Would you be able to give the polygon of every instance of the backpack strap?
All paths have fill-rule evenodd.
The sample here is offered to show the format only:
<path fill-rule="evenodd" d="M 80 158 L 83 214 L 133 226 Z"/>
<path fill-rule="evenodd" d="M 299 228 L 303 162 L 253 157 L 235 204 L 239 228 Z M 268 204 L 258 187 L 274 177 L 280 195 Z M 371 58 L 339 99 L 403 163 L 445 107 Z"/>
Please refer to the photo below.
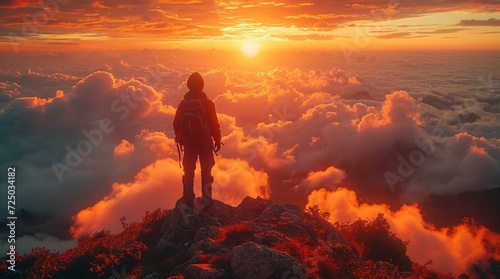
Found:
<path fill-rule="evenodd" d="M 184 150 L 183 151 L 183 146 L 179 143 L 177 141 L 176 146 L 177 144 L 178 158 L 179 166 L 182 170 L 181 160 L 182 162 L 182 154 Z"/>

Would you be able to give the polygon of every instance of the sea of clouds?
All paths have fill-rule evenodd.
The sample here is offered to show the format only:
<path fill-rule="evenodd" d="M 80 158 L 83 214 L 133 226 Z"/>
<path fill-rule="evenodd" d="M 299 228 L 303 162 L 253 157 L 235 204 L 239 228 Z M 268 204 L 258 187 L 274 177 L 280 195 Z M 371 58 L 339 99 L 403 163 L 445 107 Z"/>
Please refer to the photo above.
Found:
<path fill-rule="evenodd" d="M 30 54 L 7 58 L 0 70 L 0 137 L 1 170 L 14 165 L 17 170 L 17 207 L 26 210 L 19 240 L 28 250 L 35 245 L 61 250 L 76 243 L 70 239 L 106 228 L 118 233 L 122 227 L 120 218 L 124 216 L 130 221 L 137 221 L 148 211 L 158 208 L 172 208 L 182 192 L 181 181 L 182 172 L 178 164 L 172 124 L 175 108 L 187 91 L 186 80 L 192 71 L 199 71 L 205 79 L 205 92 L 215 103 L 225 145 L 216 158 L 214 197 L 235 206 L 246 196 L 261 196 L 279 202 L 293 203 L 303 207 L 316 204 L 330 213 L 332 222 L 375 217 L 378 212 L 384 212 L 396 234 L 404 240 L 410 239 L 409 254 L 413 260 L 423 264 L 432 259 L 434 268 L 444 271 L 462 272 L 471 263 L 490 257 L 500 258 L 498 248 L 499 236 L 486 228 L 463 224 L 448 228 L 437 228 L 425 221 L 417 204 L 430 195 L 454 194 L 500 187 L 499 83 L 498 52 L 384 52 L 366 53 L 347 60 L 341 53 L 303 52 L 269 55 L 265 61 L 249 61 L 220 51 L 198 52 L 141 50 L 143 51 Z M 491 241 L 497 249 L 487 250 Z M 194 189 L 200 194 L 199 179 Z M 0 246 L 6 246 L 3 237 Z"/>

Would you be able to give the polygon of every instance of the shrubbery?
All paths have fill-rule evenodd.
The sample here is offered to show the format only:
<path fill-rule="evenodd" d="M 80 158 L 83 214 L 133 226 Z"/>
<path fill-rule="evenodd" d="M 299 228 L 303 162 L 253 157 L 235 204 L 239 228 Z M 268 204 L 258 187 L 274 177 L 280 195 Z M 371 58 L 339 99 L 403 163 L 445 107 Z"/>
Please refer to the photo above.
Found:
<path fill-rule="evenodd" d="M 387 221 L 383 216 L 383 214 L 379 214 L 376 219 L 372 221 L 362 220 L 358 220 L 352 223 L 341 225 L 337 224 L 337 228 L 344 238 L 356 248 L 360 254 L 361 257 L 366 260 L 381 261 L 391 263 L 398 267 L 400 271 L 412 271 L 412 263 L 410 259 L 406 254 L 409 241 L 403 241 L 390 231 L 390 226 Z"/>
<path fill-rule="evenodd" d="M 336 228 L 348 243 L 327 239 L 324 231 L 314 231 L 317 226 L 307 226 L 308 222 L 317 222 L 317 220 L 306 218 L 299 220 L 300 228 L 305 228 L 300 235 L 287 231 L 284 241 L 277 243 L 261 243 L 273 249 L 289 254 L 305 267 L 309 278 L 398 278 L 402 276 L 409 278 L 451 278 L 449 276 L 430 271 L 424 266 L 412 263 L 406 253 L 408 242 L 398 238 L 389 229 L 389 223 L 380 213 L 373 221 L 360 220 L 346 224 L 335 224 Z M 116 273 L 120 274 L 124 271 L 130 276 L 141 277 L 157 271 L 166 276 L 176 267 L 182 264 L 188 259 L 186 252 L 187 248 L 170 257 L 158 258 L 151 252 L 161 237 L 161 228 L 167 212 L 158 209 L 144 216 L 142 222 L 127 224 L 125 218 L 122 218 L 123 232 L 114 235 L 104 230 L 78 240 L 78 246 L 63 253 L 52 252 L 42 248 L 36 248 L 26 255 L 19 256 L 17 264 L 18 272 L 14 273 L 7 271 L 4 257 L 0 265 L 0 278 L 107 278 Z M 231 272 L 230 259 L 230 248 L 255 239 L 258 234 L 248 222 L 242 222 L 221 227 L 219 234 L 212 239 L 226 248 L 211 254 L 201 254 L 200 259 L 214 267 Z M 310 208 L 309 214 L 323 218 L 329 217 L 315 208 Z M 286 224 L 282 226 L 286 230 L 294 230 L 294 226 L 286 227 Z M 498 262 L 493 262 L 491 266 L 498 266 Z"/>
<path fill-rule="evenodd" d="M 135 271 L 140 274 L 140 264 L 145 255 L 145 252 L 153 247 L 159 239 L 161 225 L 166 212 L 159 209 L 151 213 L 147 213 L 143 218 L 142 222 L 129 224 L 121 233 L 114 235 L 105 230 L 96 233 L 91 236 L 86 236 L 79 239 L 77 247 L 66 251 L 64 253 L 52 252 L 44 248 L 33 248 L 29 254 L 19 256 L 16 267 L 18 271 L 15 277 L 22 278 L 95 278 L 112 276 L 112 270 L 121 271 L 123 267 L 130 273 Z"/>
<path fill-rule="evenodd" d="M 225 245 L 232 246 L 236 246 L 245 242 L 252 241 L 254 237 L 253 233 L 253 229 L 246 223 L 239 223 L 227 225 L 221 228 L 221 232 L 215 237 L 215 241 L 220 242 Z"/>

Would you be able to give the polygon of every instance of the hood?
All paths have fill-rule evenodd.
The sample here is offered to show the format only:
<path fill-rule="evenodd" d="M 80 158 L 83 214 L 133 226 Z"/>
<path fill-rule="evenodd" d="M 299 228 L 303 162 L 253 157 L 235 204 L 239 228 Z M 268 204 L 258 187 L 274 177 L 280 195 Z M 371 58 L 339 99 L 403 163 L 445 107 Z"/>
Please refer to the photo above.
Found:
<path fill-rule="evenodd" d="M 187 81 L 187 87 L 188 87 L 190 91 L 202 91 L 204 87 L 204 82 L 202 76 L 197 72 L 195 72 L 191 74 Z"/>

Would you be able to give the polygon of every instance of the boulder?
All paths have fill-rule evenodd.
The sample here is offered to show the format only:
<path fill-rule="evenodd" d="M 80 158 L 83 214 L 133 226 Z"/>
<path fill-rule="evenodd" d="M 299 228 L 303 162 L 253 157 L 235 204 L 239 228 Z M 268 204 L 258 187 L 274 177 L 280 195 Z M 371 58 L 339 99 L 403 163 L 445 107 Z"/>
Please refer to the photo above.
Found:
<path fill-rule="evenodd" d="M 213 267 L 210 263 L 187 263 L 175 268 L 172 272 L 173 276 L 179 276 L 179 278 L 190 279 L 206 279 L 227 278 L 229 274 L 225 270 Z"/>
<path fill-rule="evenodd" d="M 160 257 L 166 257 L 174 255 L 180 249 L 191 245 L 206 237 L 212 236 L 216 234 L 219 227 L 229 224 L 240 222 L 243 218 L 239 210 L 236 208 L 218 201 L 214 200 L 214 204 L 209 210 L 205 211 L 191 208 L 185 205 L 181 202 L 178 202 L 173 210 L 169 212 L 162 227 L 162 236 L 155 248 L 155 253 Z"/>
<path fill-rule="evenodd" d="M 237 207 L 243 214 L 244 215 L 246 220 L 250 220 L 256 218 L 261 215 L 264 210 L 273 203 L 269 200 L 264 199 L 260 197 L 255 198 L 255 199 L 248 196 L 243 199 L 243 200 Z"/>
<path fill-rule="evenodd" d="M 220 234 L 221 230 L 221 229 L 215 226 L 207 226 L 199 228 L 195 234 L 194 239 L 195 242 L 203 239 L 209 237 L 209 238 L 213 238 L 219 234 Z"/>
<path fill-rule="evenodd" d="M 231 253 L 230 262 L 233 272 L 237 278 L 247 279 L 284 278 L 306 278 L 304 267 L 295 259 L 286 254 L 252 242 L 248 242 L 232 248 Z"/>
<path fill-rule="evenodd" d="M 155 273 L 150 274 L 143 278 L 144 279 L 160 279 L 162 278 L 158 273 L 154 272 Z"/>
<path fill-rule="evenodd" d="M 226 276 L 226 272 L 224 270 L 215 268 L 213 267 L 209 264 L 191 264 L 185 268 L 185 273 L 184 271 L 185 278 L 202 279 L 211 279 L 222 278 Z"/>
<path fill-rule="evenodd" d="M 224 249 L 224 247 L 219 243 L 210 238 L 206 238 L 204 239 L 199 241 L 190 246 L 188 250 L 188 255 L 193 255 L 198 251 L 202 251 L 209 254 L 211 253 L 215 253 L 216 252 Z"/>

